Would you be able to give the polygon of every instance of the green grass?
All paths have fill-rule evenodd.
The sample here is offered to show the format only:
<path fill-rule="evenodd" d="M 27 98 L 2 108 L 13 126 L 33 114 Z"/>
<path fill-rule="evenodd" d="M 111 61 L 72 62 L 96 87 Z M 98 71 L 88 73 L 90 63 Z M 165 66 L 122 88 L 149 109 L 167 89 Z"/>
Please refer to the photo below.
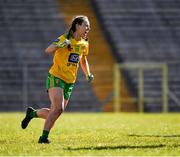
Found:
<path fill-rule="evenodd" d="M 51 143 L 50 145 L 37 143 L 39 137 L 42 131 L 44 120 L 40 119 L 33 119 L 26 130 L 22 130 L 20 126 L 21 121 L 24 116 L 24 113 L 0 113 L 0 155 L 39 155 L 39 156 L 48 155 L 58 156 L 63 155 L 69 156 L 73 155 L 88 156 L 105 156 L 134 155 L 152 156 L 159 155 L 180 155 L 180 114 L 154 114 L 118 113 L 65 113 L 59 118 L 51 132 L 50 137 Z"/>

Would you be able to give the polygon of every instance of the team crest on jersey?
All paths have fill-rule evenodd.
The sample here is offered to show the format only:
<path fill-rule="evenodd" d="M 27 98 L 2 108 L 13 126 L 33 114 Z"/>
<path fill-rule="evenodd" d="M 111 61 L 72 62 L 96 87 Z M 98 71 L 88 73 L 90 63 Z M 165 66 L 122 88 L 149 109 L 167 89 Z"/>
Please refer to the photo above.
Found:
<path fill-rule="evenodd" d="M 79 54 L 75 53 L 71 53 L 69 56 L 68 62 L 74 63 L 78 63 L 79 61 Z"/>
<path fill-rule="evenodd" d="M 78 45 L 75 46 L 75 51 L 78 52 L 79 52 L 80 46 Z"/>

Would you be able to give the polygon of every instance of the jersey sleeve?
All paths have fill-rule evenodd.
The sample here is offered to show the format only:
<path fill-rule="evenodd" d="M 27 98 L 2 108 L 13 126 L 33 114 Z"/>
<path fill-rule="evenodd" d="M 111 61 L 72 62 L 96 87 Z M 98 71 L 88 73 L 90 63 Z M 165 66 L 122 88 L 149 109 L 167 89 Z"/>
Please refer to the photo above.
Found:
<path fill-rule="evenodd" d="M 52 42 L 55 43 L 59 43 L 57 42 L 63 43 L 65 40 L 66 39 L 64 35 L 62 35 L 60 36 Z"/>
<path fill-rule="evenodd" d="M 83 55 L 86 56 L 87 56 L 89 52 L 89 44 L 88 43 L 84 46 Z"/>

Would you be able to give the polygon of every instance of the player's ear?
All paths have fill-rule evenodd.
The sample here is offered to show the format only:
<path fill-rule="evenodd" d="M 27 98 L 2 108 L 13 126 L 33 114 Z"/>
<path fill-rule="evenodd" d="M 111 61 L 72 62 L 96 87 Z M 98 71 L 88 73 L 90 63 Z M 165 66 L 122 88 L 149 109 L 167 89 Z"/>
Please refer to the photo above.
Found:
<path fill-rule="evenodd" d="M 78 30 L 80 26 L 79 24 L 76 24 L 76 30 Z"/>

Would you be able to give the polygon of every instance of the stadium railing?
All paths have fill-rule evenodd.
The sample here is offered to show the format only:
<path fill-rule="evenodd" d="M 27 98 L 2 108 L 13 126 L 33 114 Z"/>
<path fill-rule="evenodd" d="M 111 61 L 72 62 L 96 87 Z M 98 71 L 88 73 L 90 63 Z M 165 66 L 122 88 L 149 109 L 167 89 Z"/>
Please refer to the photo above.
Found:
<path fill-rule="evenodd" d="M 131 63 L 127 63 L 121 64 L 116 63 L 114 66 L 114 83 L 113 88 L 114 94 L 113 99 L 114 111 L 118 112 L 121 111 L 121 105 L 125 102 L 129 101 L 134 102 L 136 102 L 138 106 L 138 111 L 140 112 L 144 112 L 144 106 L 145 102 L 153 103 L 156 102 L 162 102 L 162 111 L 164 112 L 168 112 L 168 67 L 166 63 L 150 63 L 135 62 Z M 144 72 L 149 70 L 160 70 L 161 75 L 162 79 L 161 87 L 162 97 L 158 98 L 156 97 L 152 97 L 148 98 L 144 96 L 144 91 L 145 83 Z M 137 75 L 137 96 L 132 96 L 130 99 L 132 100 L 127 100 L 126 98 L 122 97 L 121 84 L 121 79 L 125 76 L 122 76 L 122 70 L 124 70 L 129 71 L 127 72 L 134 71 Z M 157 78 L 154 78 L 155 82 Z"/>

